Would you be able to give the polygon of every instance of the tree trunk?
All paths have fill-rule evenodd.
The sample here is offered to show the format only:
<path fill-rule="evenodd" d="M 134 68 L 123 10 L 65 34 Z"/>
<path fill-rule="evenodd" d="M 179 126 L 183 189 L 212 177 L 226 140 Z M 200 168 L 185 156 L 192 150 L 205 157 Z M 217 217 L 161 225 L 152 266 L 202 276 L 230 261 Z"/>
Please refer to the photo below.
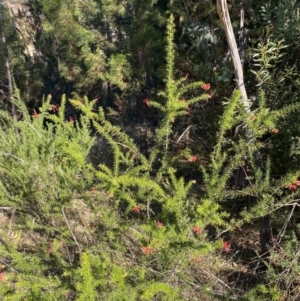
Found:
<path fill-rule="evenodd" d="M 238 49 L 236 42 L 230 17 L 228 10 L 227 1 L 225 0 L 217 0 L 217 11 L 225 31 L 226 36 L 229 48 L 233 63 L 235 72 L 236 87 L 241 91 L 242 98 L 246 112 L 250 113 L 250 103 L 249 103 L 244 83 L 243 69 Z"/>
<path fill-rule="evenodd" d="M 1 33 L 1 37 L 2 39 L 4 56 L 5 64 L 6 71 L 8 83 L 8 99 L 11 106 L 11 113 L 15 122 L 17 119 L 16 110 L 15 105 L 13 99 L 13 88 L 11 71 L 9 59 L 9 57 L 4 28 L 2 17 L 3 4 L 1 2 L 0 13 L 0 17 Z"/>
<path fill-rule="evenodd" d="M 228 44 L 234 67 L 236 84 L 241 93 L 244 106 L 246 112 L 250 114 L 250 103 L 248 99 L 244 83 L 243 66 L 235 38 L 226 0 L 217 0 L 217 11 L 225 31 Z M 260 229 L 260 237 L 261 251 L 263 255 L 267 250 L 267 246 L 269 242 L 269 217 L 262 217 Z M 242 167 L 237 171 L 235 182 L 236 186 L 240 189 L 247 185 L 247 181 L 245 181 L 245 173 Z M 250 129 L 246 129 L 247 140 L 250 140 L 254 137 L 253 133 Z M 257 151 L 254 155 L 255 157 L 257 166 L 260 166 L 259 154 Z M 241 16 L 240 25 L 242 31 L 243 29 L 243 10 L 241 6 Z M 241 51 L 241 55 L 243 55 L 243 45 L 239 45 L 242 47 Z M 239 38 L 243 38 L 242 34 Z M 243 187 L 238 186 L 243 184 Z"/>

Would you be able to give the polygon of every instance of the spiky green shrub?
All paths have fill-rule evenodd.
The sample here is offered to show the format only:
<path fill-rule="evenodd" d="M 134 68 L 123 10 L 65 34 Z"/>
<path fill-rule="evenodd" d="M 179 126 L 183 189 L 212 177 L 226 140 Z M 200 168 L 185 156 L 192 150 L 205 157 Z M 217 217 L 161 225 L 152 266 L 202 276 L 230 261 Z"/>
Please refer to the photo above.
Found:
<path fill-rule="evenodd" d="M 73 105 L 91 120 L 93 127 L 106 139 L 113 153 L 113 167 L 101 163 L 95 173 L 98 182 L 93 185 L 100 191 L 106 191 L 107 198 L 98 210 L 101 217 L 95 224 L 103 241 L 90 251 L 89 256 L 84 255 L 82 266 L 79 270 L 86 269 L 89 277 L 82 276 L 77 288 L 81 298 L 85 298 L 84 283 L 98 291 L 98 296 L 106 300 L 117 300 L 124 293 L 129 300 L 154 300 L 184 300 L 184 295 L 191 287 L 193 276 L 185 273 L 201 257 L 210 254 L 222 247 L 221 240 L 207 241 L 208 227 L 224 225 L 224 215 L 218 205 L 191 196 L 192 185 L 197 184 L 195 180 L 187 181 L 177 175 L 174 165 L 180 157 L 173 154 L 171 137 L 173 125 L 178 118 L 188 114 L 188 106 L 210 97 L 201 91 L 200 95 L 188 100 L 184 100 L 184 94 L 192 89 L 206 87 L 203 81 L 185 85 L 185 79 L 174 80 L 174 47 L 173 43 L 174 27 L 172 16 L 167 29 L 167 47 L 166 90 L 160 94 L 165 98 L 165 102 L 161 103 L 147 99 L 144 104 L 162 111 L 162 120 L 154 135 L 154 143 L 151 147 L 148 156 L 141 153 L 132 139 L 105 118 L 104 111 L 100 108 L 98 113 L 93 111 L 94 104 L 86 99 L 82 100 L 70 100 Z M 136 295 L 128 293 L 134 286 Z M 193 158 L 189 164 L 195 164 Z M 108 280 L 103 279 L 104 274 Z M 117 285 L 119 290 L 114 289 Z"/>
<path fill-rule="evenodd" d="M 31 117 L 19 99 L 17 101 L 20 107 L 21 120 L 14 122 L 8 114 L 1 110 L 1 130 L 1 172 L 2 176 L 1 187 L 1 201 L 3 205 L 15 207 L 19 210 L 27 210 L 26 215 L 32 210 L 32 214 L 50 211 L 55 212 L 60 211 L 60 207 L 69 203 L 75 193 L 80 193 L 91 180 L 88 172 L 89 166 L 85 161 L 94 140 L 90 134 L 90 128 L 88 120 L 83 117 L 80 121 L 68 122 L 65 118 L 64 113 L 65 99 L 63 99 L 57 115 L 50 113 L 53 109 L 48 100 L 40 109 L 40 113 L 35 112 Z"/>
<path fill-rule="evenodd" d="M 284 259 L 287 257 L 292 258 L 292 254 L 297 254 L 297 246 L 287 242 L 294 236 L 291 221 L 297 204 L 299 193 L 298 189 L 300 172 L 296 166 L 278 174 L 274 174 L 273 165 L 279 159 L 276 155 L 276 137 L 282 129 L 277 126 L 291 114 L 299 111 L 300 103 L 290 104 L 278 110 L 272 110 L 266 106 L 266 95 L 260 91 L 257 108 L 250 115 L 244 111 L 240 101 L 240 94 L 236 91 L 226 103 L 223 116 L 221 117 L 217 143 L 211 156 L 211 162 L 208 168 L 202 168 L 207 201 L 209 208 L 215 204 L 226 211 L 231 211 L 230 218 L 230 226 L 226 229 L 234 231 L 244 229 L 246 225 L 256 225 L 259 234 L 260 245 L 255 250 L 256 267 L 253 269 L 252 276 L 260 284 L 253 287 L 242 287 L 246 292 L 240 300 L 296 300 L 297 293 L 294 288 L 297 282 L 294 272 L 291 268 L 290 260 Z M 265 216 L 269 221 L 267 226 L 268 236 L 267 242 L 263 242 L 262 228 Z M 251 129 L 253 135 L 251 140 L 247 139 L 246 130 Z M 232 240 L 238 246 L 241 242 Z M 286 154 L 290 159 L 293 154 Z M 235 210 L 227 209 L 235 206 Z M 276 232 L 272 233 L 272 225 Z M 258 277 L 257 270 L 261 273 Z"/>
<path fill-rule="evenodd" d="M 214 149 L 209 164 L 200 167 L 196 155 L 185 149 L 178 154 L 174 154 L 174 142 L 172 136 L 177 120 L 187 115 L 189 106 L 211 97 L 201 90 L 207 90 L 210 86 L 201 82 L 187 84 L 184 78 L 176 80 L 174 76 L 174 24 L 171 16 L 167 29 L 167 61 L 165 82 L 166 88 L 160 95 L 164 101 L 145 100 L 145 105 L 160 111 L 162 117 L 147 154 L 142 153 L 132 138 L 106 119 L 102 108 L 96 113 L 94 103 L 85 98 L 81 100 L 75 99 L 70 101 L 82 114 L 76 121 L 65 119 L 65 98 L 57 112 L 48 98 L 39 110 L 30 115 L 16 94 L 15 101 L 19 108 L 19 121 L 14 121 L 5 111 L 1 111 L 0 182 L 1 219 L 0 270 L 0 295 L 3 300 L 196 300 L 214 300 L 228 298 L 230 294 L 249 300 L 264 298 L 278 299 L 290 285 L 297 285 L 290 279 L 297 276 L 297 271 L 289 273 L 291 266 L 287 261 L 282 263 L 266 261 L 268 271 L 264 282 L 247 293 L 230 291 L 230 287 L 226 284 L 227 272 L 234 258 L 223 256 L 227 251 L 230 256 L 230 246 L 222 242 L 223 234 L 271 213 L 276 213 L 277 222 L 283 226 L 278 241 L 284 241 L 283 254 L 288 258 L 293 258 L 293 247 L 284 240 L 287 229 L 287 219 L 280 219 L 279 215 L 297 206 L 299 172 L 296 168 L 279 177 L 272 176 L 272 157 L 265 154 L 264 135 L 278 135 L 277 123 L 300 106 L 296 104 L 272 111 L 267 107 L 264 93 L 260 94 L 256 110 L 249 115 L 242 106 L 240 95 L 236 90 L 225 104 Z M 91 135 L 91 128 L 95 129 L 107 142 L 112 154 L 113 166 L 102 162 L 96 168 L 89 163 L 88 155 L 95 140 Z M 203 179 L 187 179 L 177 171 L 182 161 L 192 166 L 197 165 L 203 173 Z M 230 204 L 246 201 L 247 205 L 230 215 Z M 237 182 L 233 175 L 240 169 L 244 170 L 243 186 Z M 286 271 L 286 276 L 274 284 L 277 273 L 276 268 Z M 253 134 L 250 141 L 244 133 L 250 129 Z M 271 258 L 275 262 L 278 257 L 275 248 Z M 196 91 L 193 98 L 188 98 L 190 91 Z"/>
<path fill-rule="evenodd" d="M 83 116 L 79 121 L 69 122 L 65 118 L 65 98 L 63 98 L 57 114 L 52 111 L 57 109 L 50 104 L 50 99 L 46 100 L 38 112 L 30 115 L 16 93 L 15 100 L 19 110 L 20 118 L 17 122 L 4 111 L 0 111 L 1 117 L 0 136 L 1 141 L 0 152 L 0 194 L 1 216 L 4 220 L 1 226 L 1 239 L 0 254 L 5 270 L 5 285 L 1 286 L 1 300 L 56 300 L 69 290 L 65 286 L 60 288 L 62 281 L 57 276 L 63 272 L 64 265 L 68 266 L 72 264 L 66 253 L 71 251 L 73 257 L 78 245 L 71 226 L 68 222 L 69 215 L 68 208 L 75 199 L 87 199 L 86 194 L 92 182 L 91 166 L 87 161 L 87 155 L 94 142 L 94 138 L 90 134 L 90 122 Z M 61 244 L 61 249 L 66 248 L 59 256 L 49 254 L 55 240 Z"/>
<path fill-rule="evenodd" d="M 203 82 L 185 85 L 185 79 L 174 80 L 174 26 L 172 16 L 167 29 L 167 58 L 166 91 L 161 93 L 165 100 L 164 104 L 151 100 L 146 104 L 161 111 L 163 118 L 155 134 L 154 144 L 148 157 L 141 153 L 133 140 L 105 118 L 104 111 L 94 112 L 94 102 L 73 100 L 73 105 L 83 113 L 79 120 L 65 120 L 65 98 L 57 112 L 48 98 L 39 110 L 29 114 L 17 95 L 15 101 L 19 108 L 20 119 L 16 122 L 6 112 L 2 111 L 0 173 L 0 199 L 4 210 L 2 217 L 11 224 L 2 227 L 3 243 L 0 247 L 0 252 L 3 263 L 4 284 L 1 288 L 0 294 L 3 300 L 56 300 L 60 298 L 75 300 L 151 300 L 155 298 L 163 300 L 182 300 L 185 292 L 190 289 L 192 276 L 184 273 L 195 260 L 220 248 L 220 241 L 211 242 L 207 240 L 206 226 L 223 225 L 222 214 L 217 206 L 210 206 L 205 202 L 191 196 L 190 192 L 195 180 L 187 181 L 182 177 L 177 176 L 174 164 L 181 156 L 174 157 L 171 144 L 172 128 L 176 119 L 187 114 L 190 105 L 210 97 L 204 93 L 185 101 L 184 94 L 192 89 L 205 87 Z M 95 140 L 91 136 L 91 125 L 107 141 L 113 152 L 113 167 L 102 163 L 95 169 L 86 159 Z"/>

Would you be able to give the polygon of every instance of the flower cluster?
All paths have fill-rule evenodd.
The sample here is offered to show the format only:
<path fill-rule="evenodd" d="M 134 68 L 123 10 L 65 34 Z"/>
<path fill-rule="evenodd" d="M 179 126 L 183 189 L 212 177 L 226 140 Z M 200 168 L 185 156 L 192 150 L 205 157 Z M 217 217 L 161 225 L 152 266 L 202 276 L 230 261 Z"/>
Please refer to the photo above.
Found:
<path fill-rule="evenodd" d="M 195 226 L 192 228 L 192 232 L 193 231 L 195 235 L 201 234 L 202 233 L 202 229 L 197 226 Z"/>
<path fill-rule="evenodd" d="M 141 209 L 140 205 L 135 205 L 132 210 L 133 212 L 138 213 L 139 213 Z"/>
<path fill-rule="evenodd" d="M 295 183 L 290 184 L 286 186 L 287 189 L 292 190 L 296 190 L 300 185 L 300 181 L 296 181 Z"/>
<path fill-rule="evenodd" d="M 190 162 L 194 162 L 198 159 L 197 158 L 194 154 L 193 156 L 190 156 L 188 160 Z"/>
<path fill-rule="evenodd" d="M 203 84 L 202 87 L 203 90 L 208 91 L 211 87 L 210 83 L 206 83 L 208 84 Z"/>
<path fill-rule="evenodd" d="M 158 221 L 156 221 L 156 225 L 158 228 L 162 228 L 164 226 L 162 222 Z"/>
<path fill-rule="evenodd" d="M 153 253 L 155 251 L 151 248 L 146 246 L 142 247 L 141 249 L 143 253 L 148 255 Z"/>
<path fill-rule="evenodd" d="M 32 117 L 34 118 L 38 118 L 39 116 L 39 114 L 35 111 L 37 110 L 33 110 L 33 114 Z"/>
<path fill-rule="evenodd" d="M 57 112 L 59 108 L 59 104 L 53 104 L 49 110 L 53 112 Z"/>
<path fill-rule="evenodd" d="M 222 251 L 223 250 L 226 252 L 230 252 L 231 245 L 230 241 L 223 241 Z"/>
<path fill-rule="evenodd" d="M 92 187 L 91 190 L 92 193 L 97 193 L 98 191 L 98 189 L 96 187 Z"/>
<path fill-rule="evenodd" d="M 148 98 L 145 98 L 143 101 L 143 103 L 150 107 L 150 102 Z"/>

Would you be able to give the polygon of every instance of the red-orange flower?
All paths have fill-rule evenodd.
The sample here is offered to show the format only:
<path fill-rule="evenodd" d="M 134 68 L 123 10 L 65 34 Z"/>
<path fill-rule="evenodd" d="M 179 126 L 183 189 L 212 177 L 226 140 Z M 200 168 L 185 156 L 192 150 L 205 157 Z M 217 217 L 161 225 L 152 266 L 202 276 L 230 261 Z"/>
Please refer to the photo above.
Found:
<path fill-rule="evenodd" d="M 141 208 L 139 205 L 135 205 L 132 210 L 133 212 L 138 213 L 140 212 Z"/>
<path fill-rule="evenodd" d="M 32 117 L 34 118 L 38 118 L 39 116 L 39 114 L 35 111 L 37 110 L 33 110 L 33 114 Z"/>
<path fill-rule="evenodd" d="M 5 279 L 4 272 L 1 272 L 0 275 L 0 280 L 2 283 Z"/>
<path fill-rule="evenodd" d="M 296 190 L 298 185 L 296 184 L 291 184 L 286 187 L 286 188 L 290 190 Z"/>
<path fill-rule="evenodd" d="M 98 191 L 98 189 L 96 187 L 92 187 L 91 190 L 92 193 L 97 193 Z"/>
<path fill-rule="evenodd" d="M 202 233 L 202 229 L 197 226 L 194 226 L 192 229 L 192 231 L 195 232 L 193 233 L 197 235 Z"/>
<path fill-rule="evenodd" d="M 90 230 L 94 230 L 95 228 L 95 224 L 91 223 L 88 225 L 88 227 Z"/>
<path fill-rule="evenodd" d="M 57 112 L 59 107 L 59 104 L 53 104 L 50 109 L 50 111 L 55 112 Z"/>
<path fill-rule="evenodd" d="M 70 123 L 74 123 L 75 122 L 75 118 L 73 117 L 69 117 L 69 121 Z"/>
<path fill-rule="evenodd" d="M 156 224 L 158 228 L 162 228 L 164 226 L 162 222 L 158 221 L 157 220 Z"/>
<path fill-rule="evenodd" d="M 230 241 L 223 241 L 223 244 L 222 249 L 226 252 L 230 252 L 231 245 Z"/>
<path fill-rule="evenodd" d="M 144 101 L 142 102 L 148 106 L 150 106 L 150 102 L 148 98 L 146 98 L 143 100 Z"/>
<path fill-rule="evenodd" d="M 152 254 L 154 250 L 152 248 L 145 246 L 146 247 L 142 247 L 141 249 L 144 254 Z"/>
<path fill-rule="evenodd" d="M 203 90 L 208 91 L 211 87 L 210 83 L 206 83 L 208 84 L 203 84 L 202 87 Z"/>
<path fill-rule="evenodd" d="M 274 128 L 272 131 L 272 133 L 276 134 L 280 131 L 276 128 Z"/>
<path fill-rule="evenodd" d="M 189 156 L 191 157 L 187 160 L 190 162 L 194 162 L 198 159 L 197 158 L 196 156 Z"/>

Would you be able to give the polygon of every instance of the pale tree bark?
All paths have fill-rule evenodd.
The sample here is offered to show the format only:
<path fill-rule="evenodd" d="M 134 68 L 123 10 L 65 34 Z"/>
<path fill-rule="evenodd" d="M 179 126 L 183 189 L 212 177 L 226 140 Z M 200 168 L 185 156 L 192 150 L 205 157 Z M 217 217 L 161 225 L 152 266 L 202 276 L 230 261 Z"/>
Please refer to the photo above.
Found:
<path fill-rule="evenodd" d="M 236 84 L 237 88 L 240 90 L 245 110 L 250 114 L 250 103 L 248 99 L 244 83 L 243 67 L 241 61 L 237 45 L 234 34 L 233 29 L 228 10 L 227 0 L 217 0 L 217 10 L 218 14 L 223 26 L 226 36 L 230 52 L 234 67 Z"/>
<path fill-rule="evenodd" d="M 244 9 L 242 1 L 240 4 L 240 26 L 239 43 L 239 50 L 240 58 L 242 66 L 242 69 L 244 66 L 244 56 L 246 40 L 245 38 L 244 21 Z"/>
<path fill-rule="evenodd" d="M 2 12 L 3 8 L 3 4 L 4 3 L 0 2 L 0 16 L 1 34 L 2 44 L 3 48 L 5 65 L 6 72 L 8 84 L 8 99 L 11 106 L 11 113 L 15 122 L 17 119 L 16 108 L 14 103 L 13 96 L 13 87 L 11 70 L 7 45 L 6 40 L 4 29 Z"/>
<path fill-rule="evenodd" d="M 250 114 L 251 110 L 250 107 L 250 103 L 248 99 L 244 82 L 243 66 L 235 38 L 226 0 L 217 0 L 217 11 L 225 31 L 228 44 L 234 67 L 235 73 L 236 84 L 241 93 L 244 106 L 246 112 Z M 260 232 L 260 236 L 261 254 L 265 255 L 268 254 L 267 246 L 269 243 L 269 234 L 270 230 L 269 219 L 269 215 L 261 218 Z M 237 171 L 235 179 L 236 186 L 240 186 L 236 183 L 243 183 L 241 186 L 246 186 L 246 182 L 245 179 L 246 175 L 243 168 L 241 168 Z M 247 140 L 251 140 L 254 136 L 252 130 L 246 129 Z M 240 25 L 242 31 L 243 29 L 244 22 L 243 17 L 243 10 L 241 6 L 241 16 Z M 255 155 L 256 161 L 256 165 L 260 167 L 259 153 L 257 152 L 253 155 Z M 243 49 L 241 49 L 241 54 L 243 59 Z"/>

